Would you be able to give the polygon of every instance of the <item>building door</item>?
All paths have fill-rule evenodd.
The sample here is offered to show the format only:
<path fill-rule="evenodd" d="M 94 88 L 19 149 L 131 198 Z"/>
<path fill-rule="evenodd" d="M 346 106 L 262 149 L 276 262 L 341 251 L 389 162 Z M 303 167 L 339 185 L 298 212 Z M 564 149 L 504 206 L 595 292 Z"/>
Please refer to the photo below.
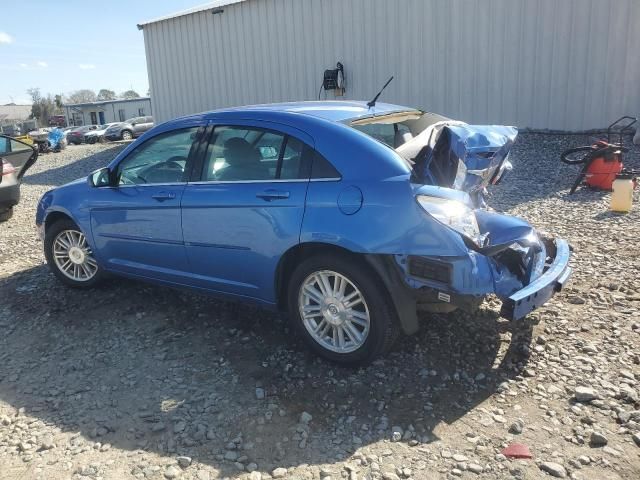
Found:
<path fill-rule="evenodd" d="M 96 125 L 98 123 L 97 120 L 97 116 L 96 112 L 90 112 L 91 122 L 92 125 Z"/>
<path fill-rule="evenodd" d="M 106 123 L 105 120 L 105 116 L 104 111 L 100 111 L 99 114 L 99 124 L 102 125 Z"/>

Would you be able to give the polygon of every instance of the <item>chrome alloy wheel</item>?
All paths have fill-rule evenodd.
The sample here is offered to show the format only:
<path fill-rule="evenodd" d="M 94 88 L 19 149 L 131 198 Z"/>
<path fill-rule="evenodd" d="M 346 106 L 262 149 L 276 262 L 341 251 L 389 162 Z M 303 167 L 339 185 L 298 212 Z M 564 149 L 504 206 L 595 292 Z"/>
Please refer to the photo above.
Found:
<path fill-rule="evenodd" d="M 59 271 L 72 280 L 80 282 L 91 280 L 96 274 L 98 270 L 98 265 L 94 258 L 84 235 L 80 232 L 76 230 L 62 230 L 55 238 L 53 242 L 53 255 L 54 261 Z"/>
<path fill-rule="evenodd" d="M 324 348 L 337 353 L 350 353 L 362 347 L 366 340 L 370 330 L 370 313 L 363 295 L 357 287 L 345 276 L 333 271 L 325 270 L 315 272 L 307 277 L 300 288 L 298 303 L 300 316 L 306 329 L 313 339 Z"/>

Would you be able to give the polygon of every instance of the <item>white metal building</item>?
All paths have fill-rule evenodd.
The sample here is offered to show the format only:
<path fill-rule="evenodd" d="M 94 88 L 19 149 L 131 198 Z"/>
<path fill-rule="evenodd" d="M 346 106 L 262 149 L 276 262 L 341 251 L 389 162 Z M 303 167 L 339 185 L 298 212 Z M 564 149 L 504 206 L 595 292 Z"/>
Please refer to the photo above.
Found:
<path fill-rule="evenodd" d="M 345 99 L 370 99 L 392 74 L 396 77 L 382 97 L 382 101 L 419 107 L 472 123 L 498 123 L 542 129 L 581 130 L 602 127 L 623 114 L 640 114 L 640 0 L 220 0 L 184 12 L 142 23 L 154 114 L 158 122 L 181 115 L 227 106 L 291 100 L 316 100 L 325 69 L 334 68 L 338 61 L 345 65 Z"/>
<path fill-rule="evenodd" d="M 124 121 L 131 118 L 141 116 L 149 116 L 153 114 L 152 109 L 151 102 L 149 97 L 141 97 L 134 99 L 125 99 L 91 102 L 79 104 L 67 104 L 63 105 L 64 112 L 68 125 L 80 126 L 84 125 L 101 124 Z"/>

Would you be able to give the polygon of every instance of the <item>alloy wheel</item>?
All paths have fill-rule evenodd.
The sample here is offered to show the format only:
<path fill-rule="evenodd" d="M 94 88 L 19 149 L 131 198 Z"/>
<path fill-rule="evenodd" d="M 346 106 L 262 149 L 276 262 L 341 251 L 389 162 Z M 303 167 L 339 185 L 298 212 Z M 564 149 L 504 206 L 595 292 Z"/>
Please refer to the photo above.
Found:
<path fill-rule="evenodd" d="M 350 353 L 362 347 L 367 339 L 371 325 L 369 309 L 362 293 L 355 284 L 342 274 L 329 270 L 321 270 L 313 273 L 307 277 L 300 288 L 298 302 L 300 316 L 307 331 L 314 340 L 324 348 L 337 353 Z"/>
<path fill-rule="evenodd" d="M 53 258 L 58 270 L 70 279 L 79 282 L 85 282 L 90 280 L 95 276 L 98 271 L 98 265 L 95 259 L 83 233 L 76 230 L 63 230 L 54 239 L 52 248 Z"/>

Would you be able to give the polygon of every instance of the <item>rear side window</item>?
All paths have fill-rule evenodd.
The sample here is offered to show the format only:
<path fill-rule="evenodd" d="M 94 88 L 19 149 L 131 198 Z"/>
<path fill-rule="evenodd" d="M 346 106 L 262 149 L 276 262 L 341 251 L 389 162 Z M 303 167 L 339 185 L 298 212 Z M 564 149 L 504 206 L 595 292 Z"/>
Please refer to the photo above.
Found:
<path fill-rule="evenodd" d="M 205 181 L 239 182 L 246 181 L 258 181 L 308 179 L 308 168 L 304 169 L 303 154 L 306 146 L 298 140 L 283 133 L 258 128 L 235 126 L 220 126 L 215 128 L 206 153 L 201 178 Z"/>
<path fill-rule="evenodd" d="M 331 163 L 316 150 L 311 149 L 310 155 L 311 157 L 311 179 L 340 179 L 341 175 Z"/>

